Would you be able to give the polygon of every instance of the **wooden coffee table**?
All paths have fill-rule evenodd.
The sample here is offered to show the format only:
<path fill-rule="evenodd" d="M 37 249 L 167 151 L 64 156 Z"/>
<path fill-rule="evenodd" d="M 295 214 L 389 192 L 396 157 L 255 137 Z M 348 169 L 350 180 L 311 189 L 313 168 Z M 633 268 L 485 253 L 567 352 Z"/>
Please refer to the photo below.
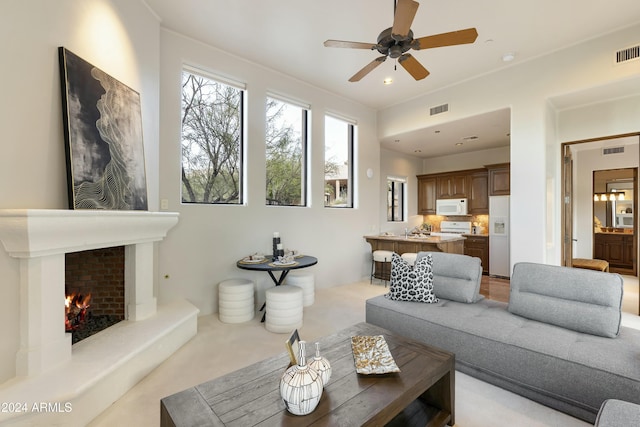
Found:
<path fill-rule="evenodd" d="M 453 354 L 391 333 L 384 329 L 365 323 L 360 323 L 320 340 L 322 353 L 332 364 L 332 376 L 315 411 L 307 416 L 292 415 L 286 409 L 279 392 L 279 381 L 289 362 L 289 355 L 285 353 L 161 399 L 161 426 L 294 426 L 380 426 L 384 425 L 401 426 L 441 426 L 454 424 L 455 359 Z M 351 346 L 351 335 L 383 335 L 401 372 L 381 375 L 362 375 L 356 373 Z"/>

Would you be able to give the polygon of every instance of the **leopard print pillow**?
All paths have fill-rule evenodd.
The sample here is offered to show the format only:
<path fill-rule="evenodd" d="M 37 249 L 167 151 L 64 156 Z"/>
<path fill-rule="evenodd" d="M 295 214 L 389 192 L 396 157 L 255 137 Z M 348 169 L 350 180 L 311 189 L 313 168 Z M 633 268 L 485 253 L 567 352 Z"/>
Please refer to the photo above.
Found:
<path fill-rule="evenodd" d="M 423 257 L 417 261 L 415 267 L 407 263 L 402 257 L 393 252 L 391 264 L 392 265 L 390 285 L 390 292 L 384 296 L 392 300 L 405 301 L 413 301 L 429 303 L 437 303 L 439 300 L 433 292 L 433 262 L 431 254 Z"/>

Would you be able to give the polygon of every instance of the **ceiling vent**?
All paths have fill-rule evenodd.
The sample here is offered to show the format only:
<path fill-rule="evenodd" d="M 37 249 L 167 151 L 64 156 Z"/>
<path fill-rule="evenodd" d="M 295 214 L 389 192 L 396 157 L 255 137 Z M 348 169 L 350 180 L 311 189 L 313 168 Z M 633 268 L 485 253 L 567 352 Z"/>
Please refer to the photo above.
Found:
<path fill-rule="evenodd" d="M 618 64 L 623 63 L 629 61 L 636 60 L 640 58 L 640 44 L 634 46 L 623 49 L 616 52 L 615 57 L 615 63 Z"/>
<path fill-rule="evenodd" d="M 603 155 L 620 154 L 624 153 L 624 146 L 620 146 L 618 147 L 610 147 L 604 148 L 602 149 L 602 153 Z"/>
<path fill-rule="evenodd" d="M 433 116 L 439 114 L 444 113 L 449 111 L 449 105 L 447 104 L 443 104 L 438 106 L 430 108 L 430 116 Z"/>

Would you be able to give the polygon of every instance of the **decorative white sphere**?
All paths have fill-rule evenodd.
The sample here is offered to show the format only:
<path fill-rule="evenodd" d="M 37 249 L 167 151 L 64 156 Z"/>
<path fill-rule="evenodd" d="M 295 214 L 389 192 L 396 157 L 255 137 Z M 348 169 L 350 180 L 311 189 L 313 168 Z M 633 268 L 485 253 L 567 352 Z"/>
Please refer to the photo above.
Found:
<path fill-rule="evenodd" d="M 314 411 L 318 404 L 322 395 L 323 389 L 323 384 L 322 379 L 319 374 L 306 363 L 305 350 L 305 342 L 300 340 L 299 344 L 300 350 L 299 364 L 289 367 L 282 376 L 280 383 L 280 393 L 287 409 L 291 413 L 295 415 L 306 415 Z"/>
<path fill-rule="evenodd" d="M 316 353 L 314 357 L 309 364 L 311 368 L 317 371 L 321 378 L 324 386 L 327 385 L 331 376 L 332 370 L 330 363 L 326 358 L 320 355 L 319 344 L 318 342 L 315 343 L 316 349 Z"/>

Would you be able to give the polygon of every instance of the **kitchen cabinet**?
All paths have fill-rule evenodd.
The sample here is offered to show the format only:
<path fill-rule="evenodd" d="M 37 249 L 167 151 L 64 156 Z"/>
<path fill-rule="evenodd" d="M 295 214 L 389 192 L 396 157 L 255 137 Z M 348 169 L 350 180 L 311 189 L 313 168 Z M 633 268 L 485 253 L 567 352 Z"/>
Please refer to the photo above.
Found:
<path fill-rule="evenodd" d="M 468 193 L 468 175 L 465 173 L 458 173 L 454 174 L 450 174 L 442 175 L 437 177 L 437 199 L 443 199 L 466 198 Z"/>
<path fill-rule="evenodd" d="M 418 177 L 418 214 L 427 215 L 436 215 L 436 177 Z"/>
<path fill-rule="evenodd" d="M 611 268 L 627 270 L 633 270 L 634 258 L 633 242 L 634 234 L 628 233 L 594 233 L 594 258 L 608 261 Z"/>
<path fill-rule="evenodd" d="M 469 175 L 470 190 L 469 197 L 469 213 L 473 215 L 489 214 L 488 181 L 488 171 L 484 170 L 485 171 L 474 172 Z"/>
<path fill-rule="evenodd" d="M 469 256 L 476 257 L 480 258 L 482 267 L 483 274 L 488 275 L 489 273 L 489 245 L 488 236 L 484 235 L 480 235 L 468 236 L 467 234 L 464 244 L 464 254 Z"/>
<path fill-rule="evenodd" d="M 489 196 L 510 195 L 510 163 L 505 163 L 503 164 L 498 164 L 485 166 L 488 170 L 488 174 Z"/>

